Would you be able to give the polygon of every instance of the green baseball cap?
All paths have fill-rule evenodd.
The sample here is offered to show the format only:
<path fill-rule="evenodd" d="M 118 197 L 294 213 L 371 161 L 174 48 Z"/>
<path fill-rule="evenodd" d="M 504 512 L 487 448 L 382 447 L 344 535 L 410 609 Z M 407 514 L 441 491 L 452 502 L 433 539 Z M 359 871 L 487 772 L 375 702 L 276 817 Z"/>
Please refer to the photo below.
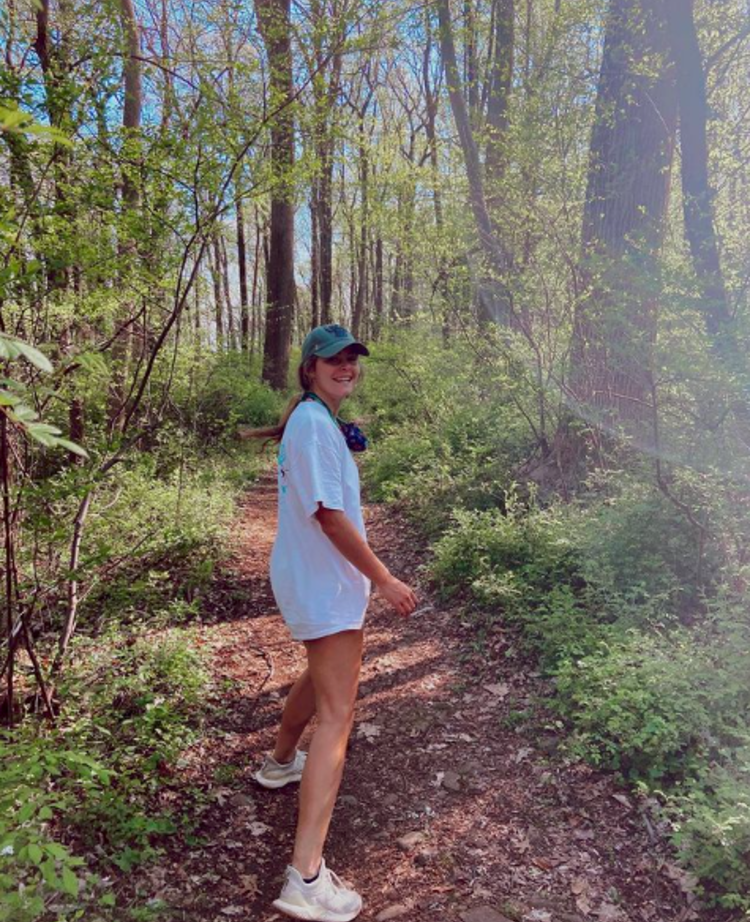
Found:
<path fill-rule="evenodd" d="M 302 362 L 306 361 L 312 357 L 329 358 L 348 348 L 353 348 L 357 353 L 365 356 L 369 356 L 369 350 L 361 343 L 356 340 L 348 330 L 336 323 L 315 327 L 305 338 L 302 348 Z"/>

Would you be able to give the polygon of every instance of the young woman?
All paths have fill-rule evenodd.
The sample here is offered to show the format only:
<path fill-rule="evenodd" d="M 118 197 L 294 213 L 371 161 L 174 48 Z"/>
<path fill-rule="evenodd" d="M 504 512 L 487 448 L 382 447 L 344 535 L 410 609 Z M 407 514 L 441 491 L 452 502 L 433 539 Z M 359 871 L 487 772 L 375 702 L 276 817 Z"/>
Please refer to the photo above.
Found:
<path fill-rule="evenodd" d="M 274 903 L 275 908 L 295 918 L 325 922 L 347 922 L 360 914 L 362 898 L 328 869 L 323 858 L 323 848 L 340 784 L 358 687 L 363 645 L 363 623 L 372 584 L 400 615 L 408 616 L 417 607 L 414 591 L 392 575 L 367 544 L 361 508 L 358 471 L 349 451 L 363 449 L 367 442 L 356 427 L 342 423 L 337 417 L 341 402 L 353 392 L 361 373 L 359 358 L 369 351 L 341 326 L 329 325 L 315 328 L 304 340 L 299 378 L 302 394 L 294 400 L 277 427 L 254 433 L 280 441 L 278 460 L 279 509 L 278 532 L 271 559 L 271 581 L 277 604 L 293 638 L 306 644 L 307 666 L 288 694 L 274 751 L 255 775 L 258 783 L 270 789 L 301 780 L 298 823 L 292 859 L 280 897 Z M 307 755 L 297 749 L 298 740 L 314 714 L 318 721 Z"/>

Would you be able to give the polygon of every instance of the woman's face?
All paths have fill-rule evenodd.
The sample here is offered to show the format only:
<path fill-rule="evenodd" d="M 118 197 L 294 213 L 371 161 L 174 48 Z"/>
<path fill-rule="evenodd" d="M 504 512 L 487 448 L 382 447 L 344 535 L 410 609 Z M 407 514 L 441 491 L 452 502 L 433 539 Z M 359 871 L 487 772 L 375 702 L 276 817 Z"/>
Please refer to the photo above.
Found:
<path fill-rule="evenodd" d="M 359 378 L 361 371 L 358 352 L 354 349 L 348 348 L 329 358 L 318 358 L 311 373 L 314 391 L 337 410 L 342 401 L 352 393 Z"/>

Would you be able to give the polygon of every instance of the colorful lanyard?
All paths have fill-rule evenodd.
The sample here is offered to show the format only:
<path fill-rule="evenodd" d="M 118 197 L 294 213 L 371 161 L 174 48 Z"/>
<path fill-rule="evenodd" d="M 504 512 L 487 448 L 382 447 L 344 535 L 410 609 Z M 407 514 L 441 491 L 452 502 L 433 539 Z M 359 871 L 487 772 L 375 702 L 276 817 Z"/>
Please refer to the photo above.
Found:
<path fill-rule="evenodd" d="M 307 390 L 303 395 L 302 400 L 311 400 L 316 402 L 324 407 L 333 421 L 342 433 L 346 441 L 348 448 L 353 452 L 361 452 L 367 449 L 368 445 L 368 440 L 356 424 L 352 423 L 348 423 L 335 416 L 326 403 L 316 393 Z"/>

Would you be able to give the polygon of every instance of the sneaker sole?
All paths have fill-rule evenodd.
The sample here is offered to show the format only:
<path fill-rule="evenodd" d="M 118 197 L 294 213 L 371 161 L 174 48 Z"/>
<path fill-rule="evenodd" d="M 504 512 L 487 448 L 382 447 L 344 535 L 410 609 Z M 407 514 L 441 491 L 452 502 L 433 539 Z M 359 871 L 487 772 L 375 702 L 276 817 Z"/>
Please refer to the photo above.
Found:
<path fill-rule="evenodd" d="M 338 913 L 331 910 L 323 910 L 322 912 L 313 908 L 308 908 L 293 904 L 287 903 L 280 899 L 276 899 L 272 905 L 277 909 L 289 916 L 310 922 L 350 922 L 358 916 L 361 911 L 361 907 L 352 913 Z"/>
<path fill-rule="evenodd" d="M 277 780 L 266 779 L 258 773 L 252 776 L 256 783 L 267 789 L 279 789 L 291 783 L 299 783 L 301 779 L 301 775 Z"/>

